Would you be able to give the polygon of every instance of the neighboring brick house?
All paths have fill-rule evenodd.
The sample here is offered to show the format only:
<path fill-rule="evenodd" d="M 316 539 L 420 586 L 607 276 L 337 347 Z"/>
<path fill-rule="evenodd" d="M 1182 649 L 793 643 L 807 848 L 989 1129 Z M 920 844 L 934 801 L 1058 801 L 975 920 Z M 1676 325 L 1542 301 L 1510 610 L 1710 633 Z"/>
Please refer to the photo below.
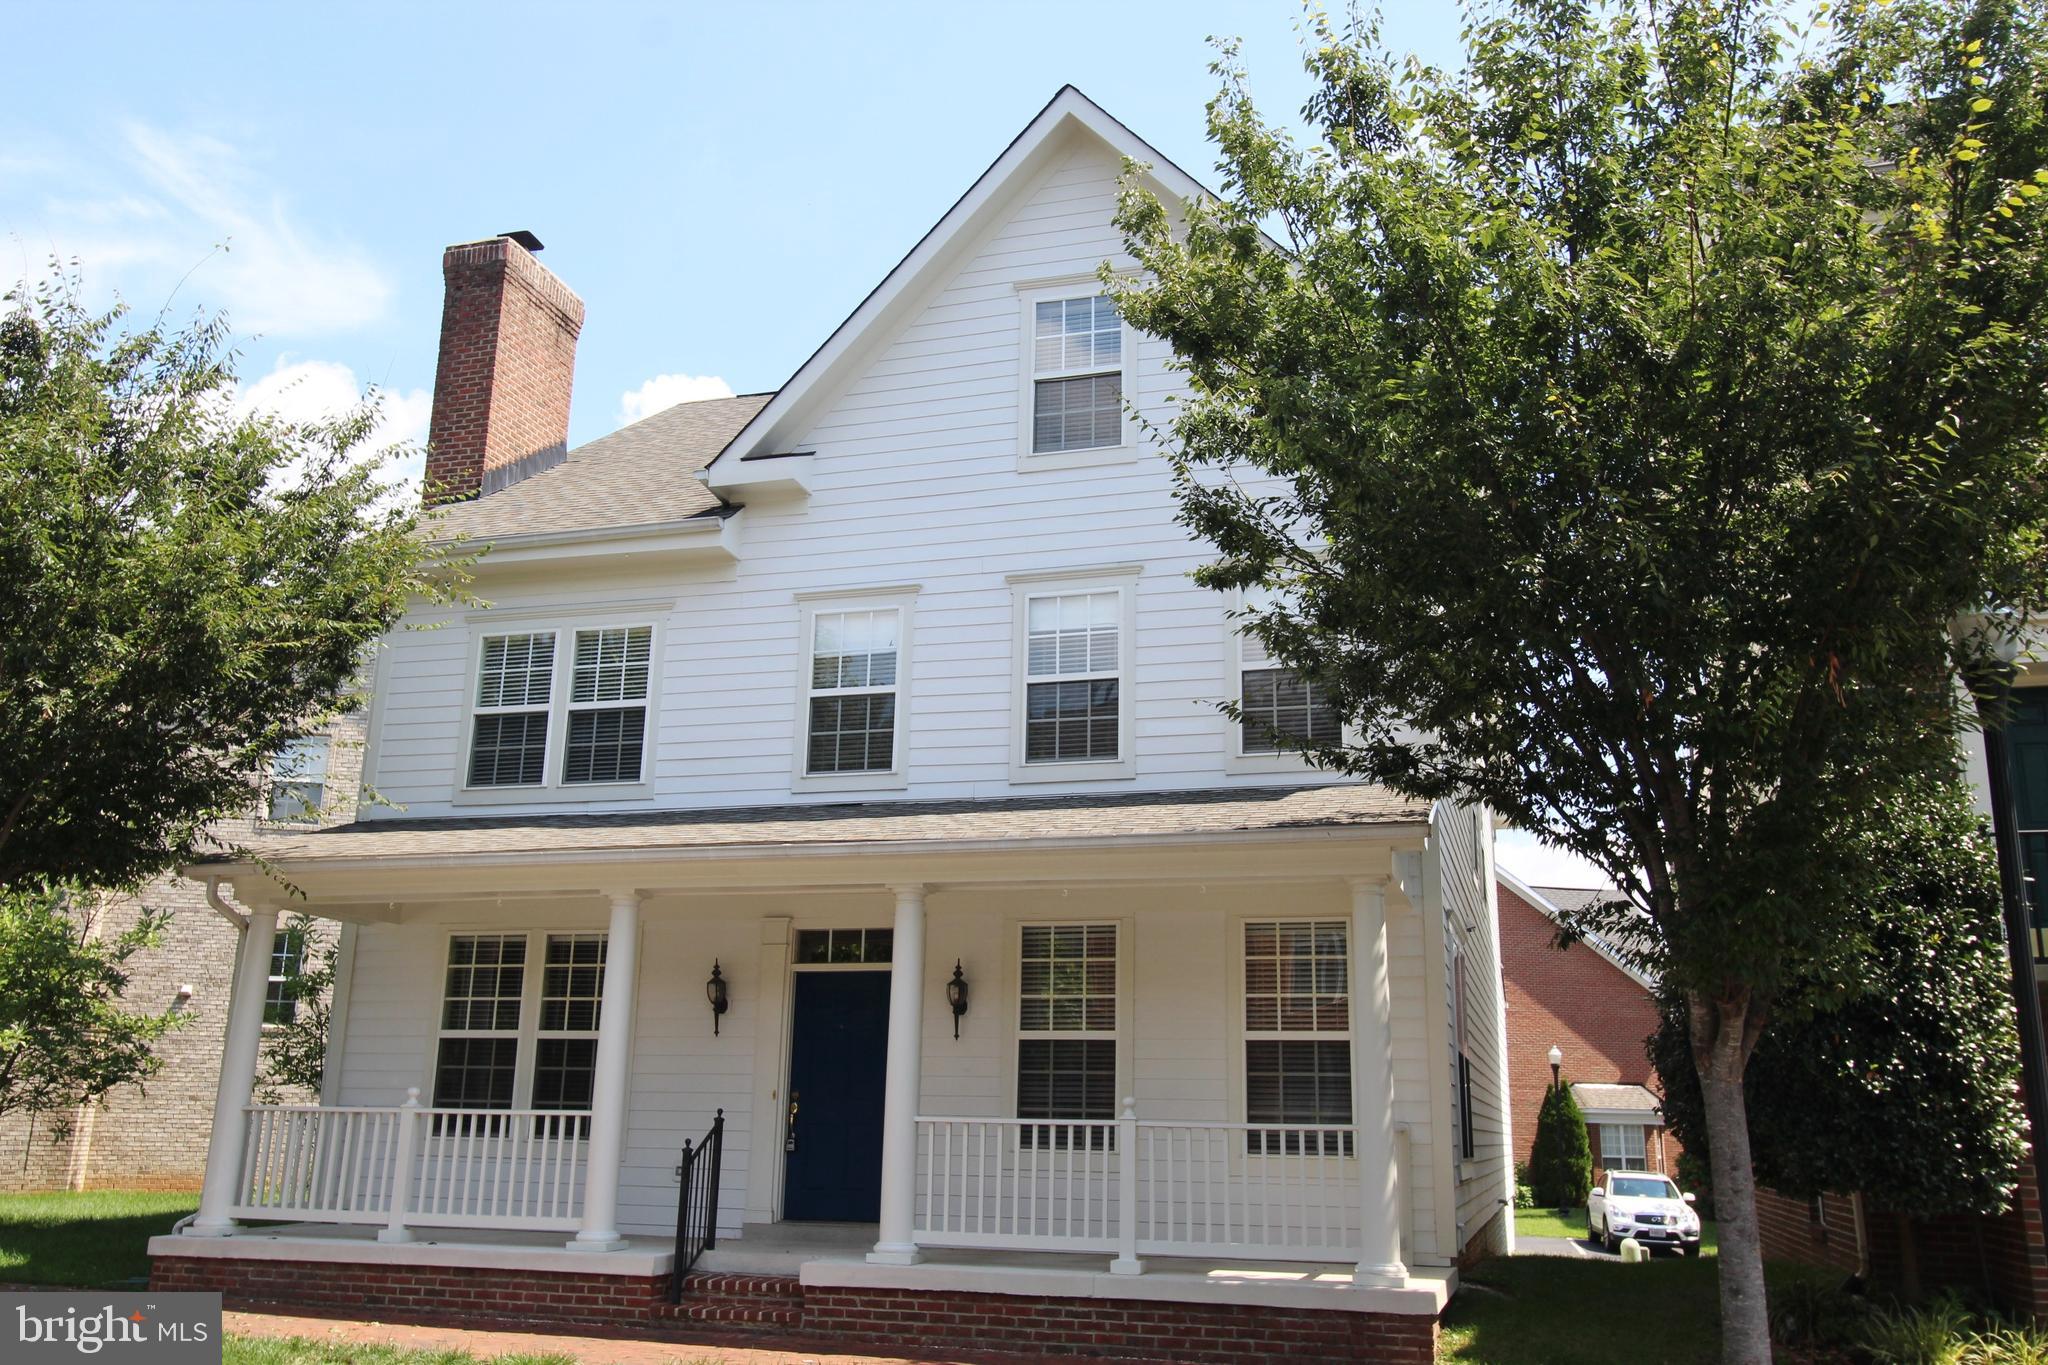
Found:
<path fill-rule="evenodd" d="M 161 944 L 130 959 L 131 979 L 124 998 L 137 1010 L 173 1008 L 192 1017 L 157 1045 L 165 1065 L 146 1085 L 119 1088 L 101 1101 L 63 1114 L 0 1118 L 0 1191 L 108 1188 L 166 1190 L 200 1188 L 213 1112 L 236 948 L 236 931 L 207 904 L 205 885 L 168 873 L 133 895 L 110 897 L 98 911 L 95 933 L 112 935 L 132 926 L 143 906 L 171 911 Z M 363 715 L 339 719 L 324 737 L 300 743 L 267 784 L 266 800 L 279 821 L 235 822 L 245 831 L 287 823 L 306 823 L 309 803 L 321 823 L 354 818 L 362 761 Z M 291 965 L 281 956 L 272 973 L 280 974 Z"/>
<path fill-rule="evenodd" d="M 2048 1323 L 2048 1242 L 2034 1164 L 2021 1163 L 2012 1209 L 1994 1215 L 1954 1214 L 1931 1218 L 1910 1218 L 1882 1208 L 1882 1191 L 1802 1200 L 1763 1188 L 1757 1193 L 1761 1234 L 1766 1257 L 1804 1261 L 1860 1275 L 1877 1287 L 1912 1297 L 1952 1288 L 2013 1314 Z M 1972 736 L 1964 755 L 1981 813 L 2000 822 L 2013 817 L 2032 915 L 2032 949 L 2037 982 L 2048 969 L 2048 825 L 2048 664 L 2023 663 L 2013 714 L 2006 725 L 2014 795 L 2012 812 L 1994 811 L 1990 802 L 1983 741 Z M 2034 657 L 2048 653 L 2048 643 L 2037 639 L 2027 651 Z"/>
<path fill-rule="evenodd" d="M 1518 1160 L 1526 1160 L 1534 1141 L 1539 1111 L 1552 1078 L 1548 1053 L 1555 1046 L 1561 1054 L 1561 1069 L 1586 1115 L 1596 1167 L 1675 1171 L 1680 1148 L 1664 1130 L 1645 1044 L 1657 1025 L 1652 982 L 1606 943 L 1592 936 L 1562 950 L 1556 943 L 1562 914 L 1613 893 L 1596 890 L 1532 886 L 1497 868 L 1507 1022 L 1511 1131 L 1518 1137 Z"/>

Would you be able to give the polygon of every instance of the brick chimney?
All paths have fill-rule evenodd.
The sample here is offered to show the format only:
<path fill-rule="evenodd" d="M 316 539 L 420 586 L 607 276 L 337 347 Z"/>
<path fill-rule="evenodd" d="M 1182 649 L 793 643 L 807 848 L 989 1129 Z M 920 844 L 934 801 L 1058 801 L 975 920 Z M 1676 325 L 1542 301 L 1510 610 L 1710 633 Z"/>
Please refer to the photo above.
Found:
<path fill-rule="evenodd" d="M 429 504 L 467 499 L 506 486 L 565 457 L 576 344 L 585 313 L 583 302 L 535 257 L 542 243 L 524 231 L 445 248 L 443 259 L 445 297 L 427 458 L 425 499 Z"/>

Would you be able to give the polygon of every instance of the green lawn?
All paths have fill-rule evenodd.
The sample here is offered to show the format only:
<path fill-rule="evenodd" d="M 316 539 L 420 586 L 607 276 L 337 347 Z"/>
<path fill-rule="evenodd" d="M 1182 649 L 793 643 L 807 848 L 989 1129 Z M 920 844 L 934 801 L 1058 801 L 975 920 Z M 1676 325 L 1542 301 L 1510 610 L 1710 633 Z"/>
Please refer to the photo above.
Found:
<path fill-rule="evenodd" d="M 1586 1212 L 1583 1207 L 1561 1215 L 1554 1210 L 1520 1209 L 1515 1212 L 1515 1226 L 1518 1237 L 1534 1236 L 1576 1239 L 1584 1239 L 1589 1235 Z M 1717 1247 L 1717 1229 L 1713 1220 L 1704 1220 L 1702 1226 L 1702 1255 L 1714 1255 Z"/>
<path fill-rule="evenodd" d="M 178 1219 L 196 1210 L 196 1194 L 95 1191 L 0 1196 L 0 1281 L 60 1285 L 96 1286 L 147 1276 L 146 1242 L 151 1235 L 167 1232 Z"/>
<path fill-rule="evenodd" d="M 1636 1365 L 1651 1359 L 1667 1365 L 1712 1365 L 1720 1359 L 1716 1261 L 1664 1256 L 1646 1264 L 1547 1256 L 1490 1259 L 1471 1269 L 1446 1315 L 1438 1360 L 1475 1365 Z M 1772 1288 L 1806 1277 L 1840 1278 L 1805 1267 L 1774 1264 L 1766 1269 Z"/>

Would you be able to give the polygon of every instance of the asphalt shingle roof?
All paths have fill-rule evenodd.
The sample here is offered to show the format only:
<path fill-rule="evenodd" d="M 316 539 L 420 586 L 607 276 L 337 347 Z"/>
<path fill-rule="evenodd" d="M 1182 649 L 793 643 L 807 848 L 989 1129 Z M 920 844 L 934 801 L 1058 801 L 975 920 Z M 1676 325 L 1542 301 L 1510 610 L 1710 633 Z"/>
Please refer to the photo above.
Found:
<path fill-rule="evenodd" d="M 1571 1083 L 1572 1095 L 1582 1109 L 1609 1111 L 1636 1111 L 1648 1113 L 1658 1112 L 1661 1106 L 1657 1096 L 1640 1084 Z"/>
<path fill-rule="evenodd" d="M 925 801 L 881 801 L 730 808 L 478 817 L 372 819 L 329 828 L 271 832 L 246 845 L 255 856 L 285 865 L 349 859 L 637 849 L 939 842 L 1012 839 L 1085 838 L 1351 827 L 1425 822 L 1428 808 L 1376 787 L 1344 784 L 1318 787 L 1257 788 Z"/>
<path fill-rule="evenodd" d="M 431 529 L 436 540 L 466 534 L 479 542 L 514 535 L 607 529 L 672 522 L 713 511 L 720 501 L 695 477 L 773 395 L 763 393 L 677 404 L 570 451 L 562 461 L 494 493 L 446 507 Z"/>

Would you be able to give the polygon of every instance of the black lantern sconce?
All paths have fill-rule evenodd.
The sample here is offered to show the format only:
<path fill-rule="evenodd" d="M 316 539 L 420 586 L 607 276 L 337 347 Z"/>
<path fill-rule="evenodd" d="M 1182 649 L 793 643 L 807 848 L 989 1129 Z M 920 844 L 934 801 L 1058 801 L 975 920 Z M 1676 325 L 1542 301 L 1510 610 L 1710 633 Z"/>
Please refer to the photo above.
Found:
<path fill-rule="evenodd" d="M 720 1019 L 729 1007 L 729 992 L 718 961 L 714 958 L 714 966 L 710 977 L 706 983 L 706 995 L 714 1016 L 714 1036 L 719 1035 Z"/>
<path fill-rule="evenodd" d="M 951 978 L 946 985 L 946 996 L 954 1017 L 954 1038 L 959 1039 L 960 1019 L 968 1009 L 969 989 L 960 960 L 956 959 L 956 965 Z"/>

